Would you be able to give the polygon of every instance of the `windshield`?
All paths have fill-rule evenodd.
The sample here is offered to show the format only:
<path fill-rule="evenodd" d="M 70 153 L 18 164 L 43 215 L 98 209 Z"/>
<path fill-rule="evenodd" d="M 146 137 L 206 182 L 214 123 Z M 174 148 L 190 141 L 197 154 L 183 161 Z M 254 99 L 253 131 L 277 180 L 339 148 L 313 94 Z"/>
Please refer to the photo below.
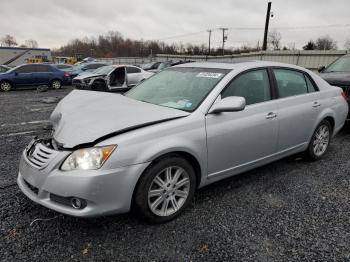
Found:
<path fill-rule="evenodd" d="M 209 93 L 216 85 L 230 70 L 207 68 L 169 68 L 155 75 L 137 86 L 126 94 L 125 96 L 138 100 L 166 107 L 169 107 L 191 112 L 195 110 Z"/>
<path fill-rule="evenodd" d="M 332 64 L 328 66 L 324 72 L 350 72 L 350 56 L 346 56 L 348 57 L 343 57 L 337 60 Z"/>
<path fill-rule="evenodd" d="M 114 67 L 116 66 L 104 66 L 100 67 L 97 69 L 93 71 L 93 73 L 98 74 L 103 74 L 107 75 L 109 73 L 116 68 Z"/>

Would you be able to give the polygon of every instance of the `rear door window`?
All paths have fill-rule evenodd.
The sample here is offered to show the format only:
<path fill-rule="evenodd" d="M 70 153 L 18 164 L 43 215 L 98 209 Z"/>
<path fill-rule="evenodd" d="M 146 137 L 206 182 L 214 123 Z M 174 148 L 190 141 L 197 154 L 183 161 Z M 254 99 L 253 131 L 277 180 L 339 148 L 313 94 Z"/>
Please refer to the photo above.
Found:
<path fill-rule="evenodd" d="M 127 73 L 130 74 L 135 73 L 139 73 L 142 71 L 138 68 L 134 67 L 127 66 L 129 67 L 126 67 Z"/>
<path fill-rule="evenodd" d="M 309 93 L 308 92 L 308 86 L 307 84 L 303 73 L 294 70 L 284 69 L 273 69 L 274 74 L 277 82 L 277 89 L 279 98 L 283 98 L 293 96 L 305 94 Z"/>
<path fill-rule="evenodd" d="M 51 68 L 49 67 L 51 66 L 43 65 L 36 65 L 36 72 L 41 72 L 39 73 L 46 72 L 52 72 Z"/>

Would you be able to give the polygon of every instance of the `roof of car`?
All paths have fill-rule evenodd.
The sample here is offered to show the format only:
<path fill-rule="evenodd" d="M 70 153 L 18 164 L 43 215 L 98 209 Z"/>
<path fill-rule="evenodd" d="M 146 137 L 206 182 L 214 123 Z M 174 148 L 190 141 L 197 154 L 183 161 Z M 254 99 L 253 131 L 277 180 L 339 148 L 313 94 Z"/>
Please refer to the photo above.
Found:
<path fill-rule="evenodd" d="M 187 63 L 174 66 L 175 67 L 187 67 L 210 68 L 223 69 L 234 70 L 246 68 L 262 67 L 267 66 L 271 66 L 286 67 L 305 70 L 304 68 L 290 64 L 282 63 L 267 61 L 243 61 L 245 62 L 229 63 L 205 62 L 201 62 Z"/>

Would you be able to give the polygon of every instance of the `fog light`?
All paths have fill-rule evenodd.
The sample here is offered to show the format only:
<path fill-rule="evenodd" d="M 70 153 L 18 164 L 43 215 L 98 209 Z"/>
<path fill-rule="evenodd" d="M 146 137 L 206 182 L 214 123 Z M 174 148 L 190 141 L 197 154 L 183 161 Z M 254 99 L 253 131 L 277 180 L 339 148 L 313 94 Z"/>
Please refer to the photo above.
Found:
<path fill-rule="evenodd" d="M 76 209 L 80 209 L 83 208 L 83 201 L 78 198 L 71 198 L 71 206 Z"/>

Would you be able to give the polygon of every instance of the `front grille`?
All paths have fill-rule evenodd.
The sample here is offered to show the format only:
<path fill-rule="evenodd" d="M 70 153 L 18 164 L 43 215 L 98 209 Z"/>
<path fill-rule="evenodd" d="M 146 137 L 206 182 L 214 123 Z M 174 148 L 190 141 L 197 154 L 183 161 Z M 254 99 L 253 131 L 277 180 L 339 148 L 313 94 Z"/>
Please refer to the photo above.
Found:
<path fill-rule="evenodd" d="M 73 85 L 78 84 L 82 84 L 82 82 L 81 81 L 77 79 L 73 79 L 72 83 Z"/>
<path fill-rule="evenodd" d="M 28 161 L 32 166 L 36 168 L 41 169 L 45 168 L 50 162 L 58 153 L 58 151 L 53 150 L 41 143 L 35 143 L 27 152 L 27 157 Z"/>
<path fill-rule="evenodd" d="M 38 188 L 33 186 L 28 182 L 24 179 L 24 181 L 26 185 L 33 193 L 37 195 L 39 191 Z"/>

